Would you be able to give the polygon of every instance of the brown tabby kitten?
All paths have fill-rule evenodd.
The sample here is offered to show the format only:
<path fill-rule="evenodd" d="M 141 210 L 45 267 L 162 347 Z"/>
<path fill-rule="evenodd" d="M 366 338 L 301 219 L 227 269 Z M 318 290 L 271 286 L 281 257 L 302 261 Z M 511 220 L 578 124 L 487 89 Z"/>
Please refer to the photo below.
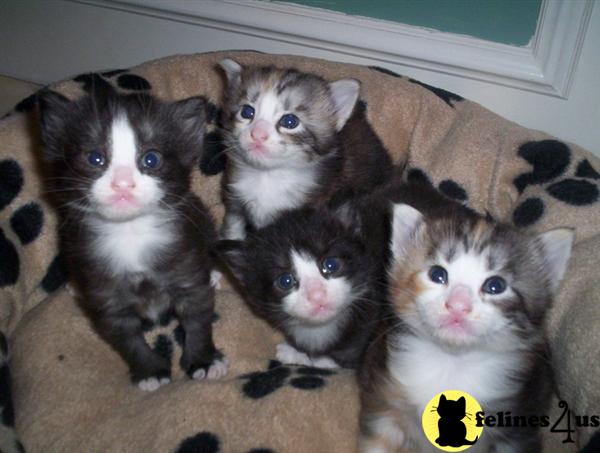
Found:
<path fill-rule="evenodd" d="M 219 63 L 227 77 L 223 123 L 226 139 L 228 160 L 226 190 L 227 211 L 222 232 L 224 239 L 244 239 L 247 229 L 254 230 L 264 227 L 276 219 L 282 211 L 298 208 L 328 200 L 334 195 L 350 192 L 366 193 L 387 179 L 391 172 L 392 164 L 383 146 L 367 122 L 363 102 L 356 107 L 360 86 L 358 81 L 351 79 L 328 82 L 320 77 L 290 69 L 278 69 L 274 67 L 243 67 L 233 60 L 227 59 Z"/>
<path fill-rule="evenodd" d="M 393 206 L 391 241 L 391 263 L 388 315 L 383 321 L 368 350 L 359 374 L 362 401 L 360 447 L 362 452 L 439 451 L 425 438 L 421 425 L 421 415 L 428 401 L 443 390 L 461 390 L 473 395 L 488 415 L 503 411 L 526 416 L 544 413 L 550 390 L 550 375 L 543 330 L 544 319 L 566 270 L 574 236 L 571 229 L 556 229 L 535 236 L 508 226 L 491 222 L 466 209 L 423 188 L 405 186 L 391 199 L 401 203 Z M 535 428 L 486 428 L 470 451 L 496 451 L 525 452 L 540 451 L 540 435 Z"/>

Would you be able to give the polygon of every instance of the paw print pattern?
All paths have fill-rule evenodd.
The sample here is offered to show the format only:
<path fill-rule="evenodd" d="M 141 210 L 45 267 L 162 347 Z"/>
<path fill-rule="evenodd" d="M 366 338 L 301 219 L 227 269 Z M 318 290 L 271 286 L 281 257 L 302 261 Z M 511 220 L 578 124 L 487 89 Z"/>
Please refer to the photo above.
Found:
<path fill-rule="evenodd" d="M 326 377 L 335 375 L 336 371 L 329 369 L 323 369 L 303 366 L 299 367 L 293 366 L 285 366 L 280 362 L 276 360 L 270 360 L 267 371 L 260 371 L 246 374 L 239 377 L 246 381 L 242 386 L 242 392 L 248 397 L 252 399 L 259 399 L 265 397 L 282 388 L 287 384 L 297 389 L 304 390 L 313 390 L 326 386 Z"/>
<path fill-rule="evenodd" d="M 220 440 L 216 434 L 207 431 L 203 431 L 195 435 L 184 439 L 179 445 L 175 451 L 175 453 L 218 453 L 220 450 Z"/>
<path fill-rule="evenodd" d="M 408 79 L 409 82 L 419 85 L 424 88 L 428 90 L 435 95 L 440 99 L 445 102 L 448 106 L 454 108 L 455 104 L 460 101 L 464 100 L 464 98 L 456 94 L 440 88 L 432 86 L 416 80 L 412 79 Z M 384 67 L 376 66 L 367 66 L 372 70 L 377 71 L 390 76 L 398 78 L 404 78 L 399 74 Z"/>
<path fill-rule="evenodd" d="M 466 203 L 468 200 L 468 195 L 464 187 L 455 181 L 450 179 L 446 179 L 441 181 L 436 189 L 447 197 L 462 203 Z M 407 181 L 424 184 L 430 187 L 435 187 L 431 179 L 421 168 L 414 167 L 407 170 Z"/>
<path fill-rule="evenodd" d="M 531 185 L 546 185 L 544 189 L 546 193 L 555 199 L 570 205 L 579 207 L 591 205 L 597 201 L 599 197 L 598 181 L 600 175 L 587 159 L 583 159 L 574 165 L 575 170 L 573 175 L 565 176 L 573 159 L 571 151 L 567 145 L 557 140 L 530 141 L 519 147 L 517 154 L 533 166 L 531 171 L 518 175 L 513 182 L 519 193 L 523 193 L 526 188 Z M 513 212 L 512 217 L 513 223 L 519 227 L 528 227 L 539 221 L 547 210 L 543 200 L 539 197 L 528 197 L 519 204 Z M 557 181 L 561 177 L 565 178 Z"/>

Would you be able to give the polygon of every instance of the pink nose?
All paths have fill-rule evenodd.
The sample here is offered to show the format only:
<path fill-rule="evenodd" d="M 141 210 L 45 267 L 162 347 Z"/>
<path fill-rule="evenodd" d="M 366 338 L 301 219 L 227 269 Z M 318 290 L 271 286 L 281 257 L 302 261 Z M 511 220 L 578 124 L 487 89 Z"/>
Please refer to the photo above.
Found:
<path fill-rule="evenodd" d="M 270 128 L 268 123 L 264 120 L 258 120 L 253 126 L 251 130 L 251 137 L 256 141 L 262 142 L 266 141 L 269 137 Z"/>
<path fill-rule="evenodd" d="M 321 282 L 315 281 L 308 282 L 306 294 L 307 294 L 307 298 L 312 304 L 319 305 L 324 305 L 327 301 L 327 294 L 326 290 L 324 286 Z"/>
<path fill-rule="evenodd" d="M 133 176 L 133 170 L 129 167 L 124 166 L 120 166 L 115 168 L 112 179 L 111 186 L 114 190 L 119 192 L 124 191 L 128 191 L 132 189 L 136 186 Z"/>
<path fill-rule="evenodd" d="M 452 289 L 445 303 L 445 307 L 446 307 L 448 311 L 454 314 L 467 314 L 471 312 L 473 307 L 472 293 L 470 288 L 464 285 L 458 285 Z"/>

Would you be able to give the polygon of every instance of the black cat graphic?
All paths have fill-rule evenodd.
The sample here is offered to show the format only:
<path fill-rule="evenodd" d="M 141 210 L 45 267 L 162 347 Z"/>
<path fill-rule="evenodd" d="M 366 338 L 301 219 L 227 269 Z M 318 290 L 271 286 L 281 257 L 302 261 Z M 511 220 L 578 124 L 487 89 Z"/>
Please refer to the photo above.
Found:
<path fill-rule="evenodd" d="M 448 400 L 443 393 L 440 397 L 437 411 L 440 416 L 438 423 L 439 435 L 435 442 L 440 446 L 459 447 L 466 445 L 472 445 L 477 442 L 478 437 L 471 441 L 466 439 L 467 430 L 465 425 L 461 420 L 466 417 L 466 401 L 464 397 L 461 397 L 457 400 Z"/>

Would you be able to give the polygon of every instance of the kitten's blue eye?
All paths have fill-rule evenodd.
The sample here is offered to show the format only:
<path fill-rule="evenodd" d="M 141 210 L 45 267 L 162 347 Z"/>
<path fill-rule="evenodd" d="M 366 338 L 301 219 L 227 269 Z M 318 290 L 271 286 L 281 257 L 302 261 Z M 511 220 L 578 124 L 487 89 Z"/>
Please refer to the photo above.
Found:
<path fill-rule="evenodd" d="M 253 118 L 255 113 L 255 109 L 251 106 L 247 104 L 245 104 L 242 108 L 240 114 L 243 118 L 247 119 L 251 119 Z"/>
<path fill-rule="evenodd" d="M 296 279 L 295 278 L 292 274 L 288 273 L 283 273 L 276 279 L 276 283 L 279 288 L 286 291 L 289 290 L 294 287 L 297 283 Z"/>
<path fill-rule="evenodd" d="M 103 166 L 105 162 L 105 160 L 104 156 L 101 152 L 97 151 L 93 151 L 88 154 L 87 159 L 89 164 L 93 166 Z"/>
<path fill-rule="evenodd" d="M 338 258 L 332 257 L 328 257 L 323 260 L 321 266 L 321 273 L 326 276 L 331 275 L 339 271 L 341 267 L 341 262 Z"/>
<path fill-rule="evenodd" d="M 292 114 L 286 114 L 281 117 L 281 118 L 279 122 L 280 126 L 281 126 L 288 129 L 292 129 L 296 128 L 299 124 L 300 121 L 299 121 L 298 117 Z"/>
<path fill-rule="evenodd" d="M 430 268 L 429 273 L 429 277 L 434 283 L 441 284 L 447 284 L 448 280 L 448 276 L 447 272 L 442 266 L 435 265 Z"/>
<path fill-rule="evenodd" d="M 159 152 L 155 150 L 149 150 L 142 156 L 141 163 L 144 168 L 152 169 L 156 168 L 160 165 L 161 161 L 161 156 Z"/>
<path fill-rule="evenodd" d="M 507 288 L 507 284 L 505 280 L 501 277 L 497 276 L 494 276 L 487 279 L 482 286 L 482 291 L 488 294 L 496 295 L 504 292 Z"/>

